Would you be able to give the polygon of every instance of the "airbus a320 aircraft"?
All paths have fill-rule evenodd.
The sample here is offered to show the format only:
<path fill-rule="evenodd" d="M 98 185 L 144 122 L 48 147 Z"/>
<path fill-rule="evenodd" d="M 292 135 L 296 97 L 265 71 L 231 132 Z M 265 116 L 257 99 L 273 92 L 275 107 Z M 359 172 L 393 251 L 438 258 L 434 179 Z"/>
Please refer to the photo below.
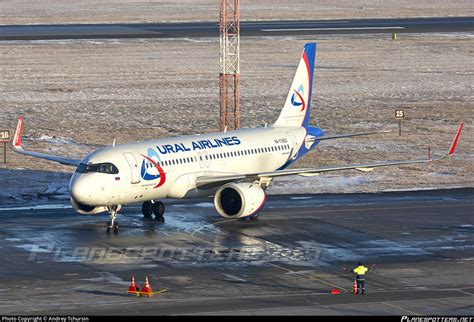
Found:
<path fill-rule="evenodd" d="M 316 43 L 307 43 L 304 49 L 282 111 L 275 123 L 269 126 L 225 132 L 153 140 L 101 148 L 89 154 L 82 161 L 24 150 L 22 146 L 22 117 L 20 116 L 13 142 L 15 152 L 77 167 L 69 183 L 70 199 L 73 207 L 79 214 L 95 214 L 107 212 L 111 215 L 107 225 L 107 232 L 118 232 L 117 214 L 123 204 L 142 203 L 143 216 L 162 221 L 165 208 L 161 198 L 187 198 L 214 195 L 214 204 L 218 213 L 225 218 L 256 218 L 266 200 L 265 190 L 274 177 L 293 175 L 310 176 L 328 172 L 353 169 L 361 171 L 370 171 L 375 167 L 434 162 L 453 155 L 463 124 L 461 124 L 447 154 L 436 159 L 389 161 L 366 164 L 356 164 L 318 168 L 286 169 L 315 147 L 320 141 L 379 133 L 373 132 L 328 136 L 321 129 L 309 124 L 314 64 L 316 51 Z"/>

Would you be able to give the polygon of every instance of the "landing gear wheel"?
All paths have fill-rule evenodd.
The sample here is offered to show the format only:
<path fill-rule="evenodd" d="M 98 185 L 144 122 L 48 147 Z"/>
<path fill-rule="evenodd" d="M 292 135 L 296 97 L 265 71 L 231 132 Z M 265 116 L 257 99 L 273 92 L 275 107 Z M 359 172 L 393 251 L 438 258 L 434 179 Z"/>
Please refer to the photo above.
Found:
<path fill-rule="evenodd" d="M 163 202 L 159 201 L 158 201 L 153 204 L 153 212 L 155 216 L 155 220 L 159 222 L 163 222 L 165 221 L 163 216 L 165 211 L 165 206 Z"/>
<path fill-rule="evenodd" d="M 117 221 L 115 221 L 112 228 L 113 228 L 113 233 L 116 234 L 118 233 L 118 230 L 119 226 Z"/>
<path fill-rule="evenodd" d="M 118 232 L 118 224 L 116 221 L 117 214 L 118 210 L 122 207 L 118 206 L 111 206 L 107 208 L 110 214 L 110 221 L 108 221 L 106 225 L 106 230 L 109 234 L 112 229 L 115 234 L 119 233 Z"/>
<path fill-rule="evenodd" d="M 152 215 L 154 211 L 154 204 L 150 201 L 146 201 L 148 202 L 144 202 L 142 206 L 142 213 L 145 219 L 146 218 L 151 218 Z"/>
<path fill-rule="evenodd" d="M 165 210 L 165 206 L 163 202 L 159 201 L 158 201 L 153 204 L 153 212 L 156 217 L 162 217 L 164 214 Z"/>

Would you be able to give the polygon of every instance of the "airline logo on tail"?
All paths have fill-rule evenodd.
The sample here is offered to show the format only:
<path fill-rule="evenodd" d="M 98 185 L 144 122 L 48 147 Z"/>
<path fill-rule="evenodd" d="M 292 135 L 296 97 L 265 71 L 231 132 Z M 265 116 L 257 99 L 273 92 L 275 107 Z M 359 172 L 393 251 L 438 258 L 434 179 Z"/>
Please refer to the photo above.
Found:
<path fill-rule="evenodd" d="M 160 179 L 159 183 L 153 188 L 158 188 L 164 184 L 166 180 L 166 175 L 163 169 L 158 163 L 160 159 L 157 153 L 153 149 L 149 148 L 147 152 L 147 156 L 143 155 L 144 159 L 142 163 L 141 170 L 141 176 L 143 180 L 150 181 Z"/>
<path fill-rule="evenodd" d="M 298 107 L 298 106 L 302 106 L 301 111 L 304 111 L 306 107 L 305 101 L 303 97 L 304 97 L 304 89 L 303 85 L 300 85 L 297 90 L 294 90 L 294 92 L 291 98 L 291 102 L 293 106 Z"/>
<path fill-rule="evenodd" d="M 309 122 L 311 103 L 312 84 L 314 63 L 316 51 L 316 43 L 309 43 L 304 46 L 303 53 L 302 53 L 294 76 L 282 110 L 277 120 L 274 124 L 275 127 L 307 127 Z"/>

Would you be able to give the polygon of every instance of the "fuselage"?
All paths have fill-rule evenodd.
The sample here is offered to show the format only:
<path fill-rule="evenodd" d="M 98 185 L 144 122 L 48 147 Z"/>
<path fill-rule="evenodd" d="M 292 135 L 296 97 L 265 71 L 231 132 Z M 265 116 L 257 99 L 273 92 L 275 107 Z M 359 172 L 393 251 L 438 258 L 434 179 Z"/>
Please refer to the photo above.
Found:
<path fill-rule="evenodd" d="M 71 198 L 80 203 L 93 206 L 104 206 L 121 205 L 165 198 L 184 198 L 211 195 L 215 190 L 196 188 L 195 181 L 197 177 L 204 176 L 266 172 L 284 168 L 298 157 L 307 132 L 304 127 L 261 127 L 249 129 L 242 129 L 234 131 L 152 140 L 113 146 L 102 148 L 91 153 L 83 160 L 72 177 L 70 183 Z"/>

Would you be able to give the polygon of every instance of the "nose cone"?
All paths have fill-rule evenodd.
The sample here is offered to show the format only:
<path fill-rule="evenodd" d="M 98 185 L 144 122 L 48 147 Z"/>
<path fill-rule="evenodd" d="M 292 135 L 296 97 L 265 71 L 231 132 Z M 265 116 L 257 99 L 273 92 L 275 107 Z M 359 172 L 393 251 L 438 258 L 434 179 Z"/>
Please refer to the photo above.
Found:
<path fill-rule="evenodd" d="M 69 184 L 69 188 L 71 196 L 74 200 L 80 203 L 88 205 L 95 205 L 96 200 L 98 196 L 98 185 L 96 182 L 94 185 L 94 181 L 91 175 L 86 175 L 75 173 L 71 179 Z"/>

